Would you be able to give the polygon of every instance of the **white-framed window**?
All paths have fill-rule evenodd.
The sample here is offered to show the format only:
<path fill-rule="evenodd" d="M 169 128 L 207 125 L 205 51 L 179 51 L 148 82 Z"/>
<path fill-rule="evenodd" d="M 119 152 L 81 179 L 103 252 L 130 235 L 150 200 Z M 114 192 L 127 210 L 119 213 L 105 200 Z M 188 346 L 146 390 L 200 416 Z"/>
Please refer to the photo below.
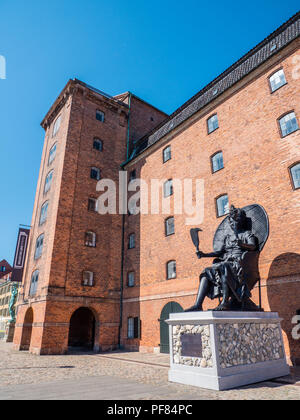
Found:
<path fill-rule="evenodd" d="M 135 284 L 135 273 L 133 272 L 129 272 L 128 275 L 128 280 L 127 278 L 128 282 L 127 280 L 128 287 L 133 287 Z"/>
<path fill-rule="evenodd" d="M 49 201 L 46 201 L 42 206 L 41 208 L 40 217 L 39 225 L 41 225 L 45 222 L 47 218 L 47 214 L 48 210 Z"/>
<path fill-rule="evenodd" d="M 101 122 L 104 122 L 105 118 L 105 115 L 103 111 L 97 110 L 96 111 L 96 119 Z"/>
<path fill-rule="evenodd" d="M 91 247 L 96 247 L 96 233 L 91 231 L 87 231 L 85 234 L 85 245 Z"/>
<path fill-rule="evenodd" d="M 55 121 L 53 127 L 52 137 L 55 137 L 56 135 L 59 130 L 61 122 L 61 114 Z"/>
<path fill-rule="evenodd" d="M 281 131 L 282 137 L 284 137 L 298 130 L 299 128 L 298 122 L 296 118 L 295 112 L 292 111 L 281 118 L 279 120 L 280 127 Z"/>
<path fill-rule="evenodd" d="M 168 180 L 164 183 L 164 196 L 165 198 L 170 196 L 173 195 L 173 183 L 172 179 Z"/>
<path fill-rule="evenodd" d="M 225 215 L 229 213 L 229 203 L 228 196 L 229 195 L 225 194 L 217 198 L 216 202 L 217 208 L 217 216 L 220 217 Z"/>
<path fill-rule="evenodd" d="M 212 172 L 214 173 L 224 168 L 223 157 L 223 153 L 221 152 L 217 152 L 219 153 L 214 154 L 211 159 L 212 165 Z"/>
<path fill-rule="evenodd" d="M 271 90 L 272 93 L 287 83 L 283 69 L 281 69 L 279 70 L 271 76 L 270 77 L 269 79 Z"/>
<path fill-rule="evenodd" d="M 300 163 L 298 163 L 296 164 L 290 168 L 291 178 L 292 176 L 293 188 L 295 189 L 299 189 L 300 187 Z"/>
<path fill-rule="evenodd" d="M 209 134 L 216 130 L 218 128 L 219 128 L 218 118 L 217 114 L 212 115 L 207 121 L 207 125 L 208 133 Z"/>
<path fill-rule="evenodd" d="M 44 189 L 44 193 L 46 193 L 50 190 L 52 182 L 53 176 L 53 172 L 54 172 L 53 170 L 49 172 L 46 178 L 45 183 Z"/>
<path fill-rule="evenodd" d="M 140 322 L 139 317 L 129 317 L 127 320 L 127 338 L 130 339 L 139 338 L 140 336 Z"/>
<path fill-rule="evenodd" d="M 39 276 L 39 270 L 35 270 L 32 275 L 30 287 L 29 294 L 30 296 L 34 296 L 36 294 L 38 282 Z"/>
<path fill-rule="evenodd" d="M 94 273 L 90 271 L 84 271 L 83 273 L 82 284 L 83 286 L 87 286 L 91 287 L 94 286 Z"/>
<path fill-rule="evenodd" d="M 103 144 L 102 140 L 95 138 L 93 142 L 93 149 L 98 150 L 96 151 L 101 151 L 102 153 L 103 149 Z"/>
<path fill-rule="evenodd" d="M 166 147 L 163 151 L 163 163 L 165 163 L 171 159 L 171 147 L 170 145 Z"/>
<path fill-rule="evenodd" d="M 51 148 L 49 152 L 48 165 L 49 165 L 54 161 L 56 154 L 57 147 L 57 143 L 55 143 Z"/>
<path fill-rule="evenodd" d="M 96 180 L 100 180 L 101 174 L 100 169 L 95 167 L 92 167 L 91 169 L 90 176 L 91 178 Z"/>
<path fill-rule="evenodd" d="M 37 238 L 36 245 L 34 259 L 38 259 L 42 254 L 44 241 L 44 234 L 42 234 Z"/>
<path fill-rule="evenodd" d="M 174 260 L 167 262 L 167 279 L 175 279 L 176 277 L 176 261 Z"/>
<path fill-rule="evenodd" d="M 135 234 L 133 233 L 129 235 L 128 248 L 131 249 L 135 248 Z"/>
<path fill-rule="evenodd" d="M 175 233 L 175 226 L 174 217 L 170 217 L 165 220 L 165 232 L 166 236 L 167 236 L 171 235 Z"/>

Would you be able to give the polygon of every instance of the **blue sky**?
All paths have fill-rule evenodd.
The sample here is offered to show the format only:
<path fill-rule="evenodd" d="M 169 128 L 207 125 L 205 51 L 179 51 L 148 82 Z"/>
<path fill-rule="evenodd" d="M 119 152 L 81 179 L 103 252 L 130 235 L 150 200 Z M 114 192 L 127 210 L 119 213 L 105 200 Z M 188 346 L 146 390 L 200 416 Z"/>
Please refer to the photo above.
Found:
<path fill-rule="evenodd" d="M 299 2 L 295 0 L 284 2 L 277 0 L 242 2 L 188 0 L 184 2 L 175 0 L 130 1 L 118 0 L 54 0 L 48 1 L 0 0 L 0 54 L 6 58 L 6 80 L 0 79 L 0 148 L 1 154 L 0 177 L 0 259 L 5 258 L 12 264 L 19 224 L 30 224 L 43 143 L 43 130 L 40 123 L 49 108 L 69 79 L 75 77 L 112 95 L 129 90 L 166 112 L 171 113 L 183 103 L 298 11 Z"/>

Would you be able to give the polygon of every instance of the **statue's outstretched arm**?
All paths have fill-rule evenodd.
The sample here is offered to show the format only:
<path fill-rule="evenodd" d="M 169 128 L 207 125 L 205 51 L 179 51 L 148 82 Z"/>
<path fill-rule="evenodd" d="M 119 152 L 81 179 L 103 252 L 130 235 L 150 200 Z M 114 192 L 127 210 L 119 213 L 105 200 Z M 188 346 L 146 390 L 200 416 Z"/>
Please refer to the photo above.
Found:
<path fill-rule="evenodd" d="M 223 248 L 222 250 L 214 252 L 209 253 L 205 253 L 201 251 L 198 251 L 196 254 L 199 259 L 204 258 L 211 258 L 222 257 L 224 253 Z"/>

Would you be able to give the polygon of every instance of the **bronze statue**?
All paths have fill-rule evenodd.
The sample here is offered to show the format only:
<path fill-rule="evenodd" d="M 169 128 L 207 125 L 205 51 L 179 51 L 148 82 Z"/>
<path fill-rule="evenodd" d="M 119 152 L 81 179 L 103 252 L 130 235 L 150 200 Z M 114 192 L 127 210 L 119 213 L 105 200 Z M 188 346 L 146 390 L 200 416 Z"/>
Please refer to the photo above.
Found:
<path fill-rule="evenodd" d="M 258 263 L 258 257 L 267 239 L 268 233 L 268 221 L 267 216 L 263 208 L 257 204 L 241 209 L 231 206 L 229 214 L 223 221 L 216 232 L 214 240 L 214 247 L 215 251 L 210 253 L 205 253 L 199 250 L 199 244 L 198 233 L 202 229 L 192 229 L 191 232 L 192 239 L 197 248 L 196 254 L 199 259 L 204 258 L 215 258 L 211 267 L 206 268 L 201 274 L 199 287 L 195 305 L 184 312 L 197 311 L 203 311 L 202 307 L 205 297 L 209 297 L 211 299 L 222 298 L 220 304 L 214 309 L 215 311 L 236 310 L 261 310 L 250 299 L 251 295 L 250 291 L 259 280 Z"/>

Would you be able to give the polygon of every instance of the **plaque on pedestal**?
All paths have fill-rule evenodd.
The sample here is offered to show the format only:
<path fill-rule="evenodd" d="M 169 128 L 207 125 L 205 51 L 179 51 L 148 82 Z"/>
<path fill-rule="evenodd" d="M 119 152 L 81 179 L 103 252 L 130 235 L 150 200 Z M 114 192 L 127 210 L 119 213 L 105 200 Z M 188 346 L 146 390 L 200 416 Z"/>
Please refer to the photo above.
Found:
<path fill-rule="evenodd" d="M 207 312 L 190 312 L 174 314 L 170 314 L 170 319 L 166 321 L 169 325 L 170 333 L 170 360 L 169 381 L 216 390 L 225 390 L 278 377 L 289 375 L 289 368 L 286 361 L 279 317 L 277 313 L 265 312 L 245 312 L 209 311 Z"/>

